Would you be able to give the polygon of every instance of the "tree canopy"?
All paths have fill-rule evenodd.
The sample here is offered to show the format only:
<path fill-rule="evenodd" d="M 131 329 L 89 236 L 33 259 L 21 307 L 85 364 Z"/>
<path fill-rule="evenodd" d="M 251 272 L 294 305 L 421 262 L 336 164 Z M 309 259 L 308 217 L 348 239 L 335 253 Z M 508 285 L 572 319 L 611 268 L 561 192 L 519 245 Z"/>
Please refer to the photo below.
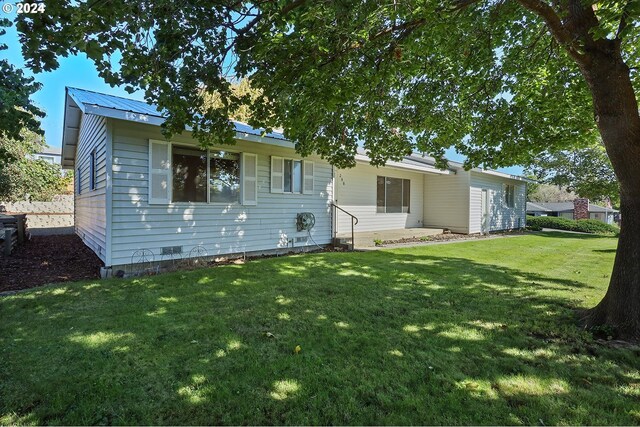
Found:
<path fill-rule="evenodd" d="M 18 69 L 3 58 L 0 62 L 0 138 L 8 138 L 16 140 L 22 139 L 24 129 L 43 135 L 38 118 L 44 117 L 44 113 L 30 100 L 30 96 L 38 90 L 41 85 L 33 80 L 34 78 L 25 76 L 22 70 Z M 0 37 L 6 34 L 6 28 L 12 24 L 8 19 L 0 19 Z M 0 149 L 0 160 L 7 159 L 9 152 Z M 8 49 L 5 44 L 0 43 L 0 51 Z"/>
<path fill-rule="evenodd" d="M 596 202 L 610 201 L 614 206 L 619 206 L 620 200 L 620 193 L 619 186 L 609 159 L 602 144 L 598 144 L 579 150 L 568 150 L 543 154 L 528 168 L 540 180 L 562 187 L 565 194 L 572 192 Z"/>
<path fill-rule="evenodd" d="M 527 201 L 534 202 L 565 202 L 572 201 L 580 196 L 556 185 L 542 183 L 542 184 L 527 185 Z"/>
<path fill-rule="evenodd" d="M 10 139 L 6 137 L 0 137 L 0 152 L 6 153 L 5 159 L 0 159 L 0 201 L 9 202 L 24 200 L 49 201 L 54 196 L 65 192 L 72 179 L 72 174 L 63 175 L 60 166 L 56 164 L 51 164 L 42 160 L 35 159 L 31 156 L 44 147 L 45 143 L 40 135 L 27 129 L 23 129 L 19 139 Z"/>
<path fill-rule="evenodd" d="M 190 126 L 203 144 L 231 142 L 234 135 L 227 119 L 242 105 L 251 104 L 253 126 L 281 127 L 303 155 L 316 151 L 338 166 L 351 166 L 359 142 L 369 151 L 374 164 L 398 158 L 414 150 L 441 157 L 451 145 L 468 157 L 468 165 L 503 166 L 528 163 L 541 152 L 591 144 L 597 136 L 589 90 L 567 49 L 563 48 L 530 6 L 540 1 L 356 2 L 269 1 L 252 3 L 215 1 L 177 3 L 166 0 L 144 3 L 115 0 L 108 2 L 55 2 L 41 15 L 20 15 L 18 25 L 28 65 L 36 71 L 56 69 L 59 56 L 83 52 L 92 59 L 107 82 L 145 90 L 146 98 L 168 112 L 166 130 L 169 135 Z M 638 25 L 626 25 L 620 35 L 609 34 L 623 15 L 637 17 L 638 10 L 620 1 L 597 1 L 599 21 L 593 31 L 601 37 L 623 37 L 621 45 L 628 64 L 637 65 Z M 231 90 L 230 78 L 248 77 L 264 97 L 240 97 Z M 219 94 L 222 103 L 207 105 L 200 94 L 202 90 Z M 121 56 L 118 67 L 111 60 Z"/>

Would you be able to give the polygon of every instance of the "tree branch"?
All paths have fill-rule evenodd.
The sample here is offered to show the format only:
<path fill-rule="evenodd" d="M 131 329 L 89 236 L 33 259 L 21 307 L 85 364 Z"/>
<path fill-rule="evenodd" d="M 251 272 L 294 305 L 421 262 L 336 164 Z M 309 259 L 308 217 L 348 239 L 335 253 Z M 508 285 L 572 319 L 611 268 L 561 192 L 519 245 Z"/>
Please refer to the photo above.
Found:
<path fill-rule="evenodd" d="M 373 41 L 388 34 L 398 31 L 409 32 L 413 31 L 416 28 L 426 23 L 426 18 L 421 18 L 411 21 L 405 22 L 399 25 L 394 25 L 383 30 L 369 37 L 369 41 Z"/>
<path fill-rule="evenodd" d="M 557 40 L 559 44 L 565 48 L 574 59 L 580 63 L 585 62 L 585 56 L 575 47 L 575 39 L 571 33 L 564 26 L 559 16 L 551 6 L 542 0 L 517 0 L 523 7 L 541 17 L 545 22 L 553 37 Z"/>
<path fill-rule="evenodd" d="M 285 15 L 298 7 L 303 5 L 306 1 L 307 0 L 295 0 L 283 7 L 281 11 L 282 14 Z"/>
<path fill-rule="evenodd" d="M 457 11 L 465 8 L 469 6 L 474 3 L 478 2 L 480 0 L 454 0 L 453 3 L 453 7 L 449 10 L 456 11 Z"/>
<path fill-rule="evenodd" d="M 627 19 L 629 17 L 631 4 L 632 2 L 628 0 L 625 5 L 623 9 L 622 15 L 620 19 L 620 21 L 616 34 L 615 38 L 616 40 L 620 40 L 621 33 L 624 31 L 628 24 Z"/>

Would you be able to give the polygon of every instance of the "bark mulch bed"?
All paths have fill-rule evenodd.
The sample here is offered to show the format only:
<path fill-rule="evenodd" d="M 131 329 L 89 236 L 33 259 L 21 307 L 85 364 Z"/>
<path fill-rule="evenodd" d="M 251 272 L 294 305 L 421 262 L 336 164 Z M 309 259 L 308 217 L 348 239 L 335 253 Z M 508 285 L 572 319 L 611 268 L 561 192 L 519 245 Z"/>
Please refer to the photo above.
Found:
<path fill-rule="evenodd" d="M 381 246 L 397 244 L 418 243 L 440 242 L 444 241 L 461 240 L 474 240 L 492 238 L 497 236 L 518 235 L 526 234 L 526 231 L 516 230 L 507 231 L 493 232 L 487 235 L 477 234 L 463 234 L 448 232 L 434 235 L 418 237 L 403 238 L 395 240 L 386 240 L 376 246 Z"/>
<path fill-rule="evenodd" d="M 99 278 L 99 269 L 104 263 L 75 235 L 55 235 L 53 236 L 32 236 L 30 240 L 16 249 L 11 256 L 7 257 L 0 253 L 0 292 L 13 291 L 30 288 L 50 283 L 82 280 Z"/>

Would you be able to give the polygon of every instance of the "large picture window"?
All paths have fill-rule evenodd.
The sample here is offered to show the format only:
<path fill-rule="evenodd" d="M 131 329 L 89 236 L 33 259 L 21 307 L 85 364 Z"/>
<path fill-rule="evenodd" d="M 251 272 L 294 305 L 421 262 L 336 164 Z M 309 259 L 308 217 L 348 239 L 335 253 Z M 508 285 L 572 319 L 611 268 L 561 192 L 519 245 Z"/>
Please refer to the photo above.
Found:
<path fill-rule="evenodd" d="M 377 213 L 410 213 L 410 180 L 397 178 L 378 176 L 377 179 Z"/>
<path fill-rule="evenodd" d="M 209 163 L 210 167 L 209 176 L 209 180 L 210 202 L 216 203 L 236 203 L 240 202 L 240 168 L 239 155 L 235 153 L 230 153 L 222 151 L 211 151 Z"/>
<path fill-rule="evenodd" d="M 195 149 L 172 146 L 172 169 L 173 175 L 172 202 L 207 202 L 207 156 L 205 151 Z"/>
<path fill-rule="evenodd" d="M 193 147 L 174 145 L 169 142 L 149 139 L 149 204 L 192 203 L 213 203 L 257 205 L 258 199 L 258 155 L 251 153 L 236 153 L 220 150 L 203 150 Z"/>

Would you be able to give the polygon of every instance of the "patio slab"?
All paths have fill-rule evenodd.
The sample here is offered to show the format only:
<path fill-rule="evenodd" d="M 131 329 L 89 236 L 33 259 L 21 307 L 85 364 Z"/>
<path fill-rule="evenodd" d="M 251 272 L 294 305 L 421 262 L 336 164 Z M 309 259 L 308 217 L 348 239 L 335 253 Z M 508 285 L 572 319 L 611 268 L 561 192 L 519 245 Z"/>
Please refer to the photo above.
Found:
<path fill-rule="evenodd" d="M 355 232 L 355 249 L 363 249 L 375 247 L 375 240 L 387 241 L 404 239 L 405 238 L 418 238 L 440 234 L 444 231 L 440 228 L 408 228 L 404 229 L 399 229 L 385 230 L 371 231 Z M 338 233 L 337 238 L 351 238 L 351 233 Z"/>

